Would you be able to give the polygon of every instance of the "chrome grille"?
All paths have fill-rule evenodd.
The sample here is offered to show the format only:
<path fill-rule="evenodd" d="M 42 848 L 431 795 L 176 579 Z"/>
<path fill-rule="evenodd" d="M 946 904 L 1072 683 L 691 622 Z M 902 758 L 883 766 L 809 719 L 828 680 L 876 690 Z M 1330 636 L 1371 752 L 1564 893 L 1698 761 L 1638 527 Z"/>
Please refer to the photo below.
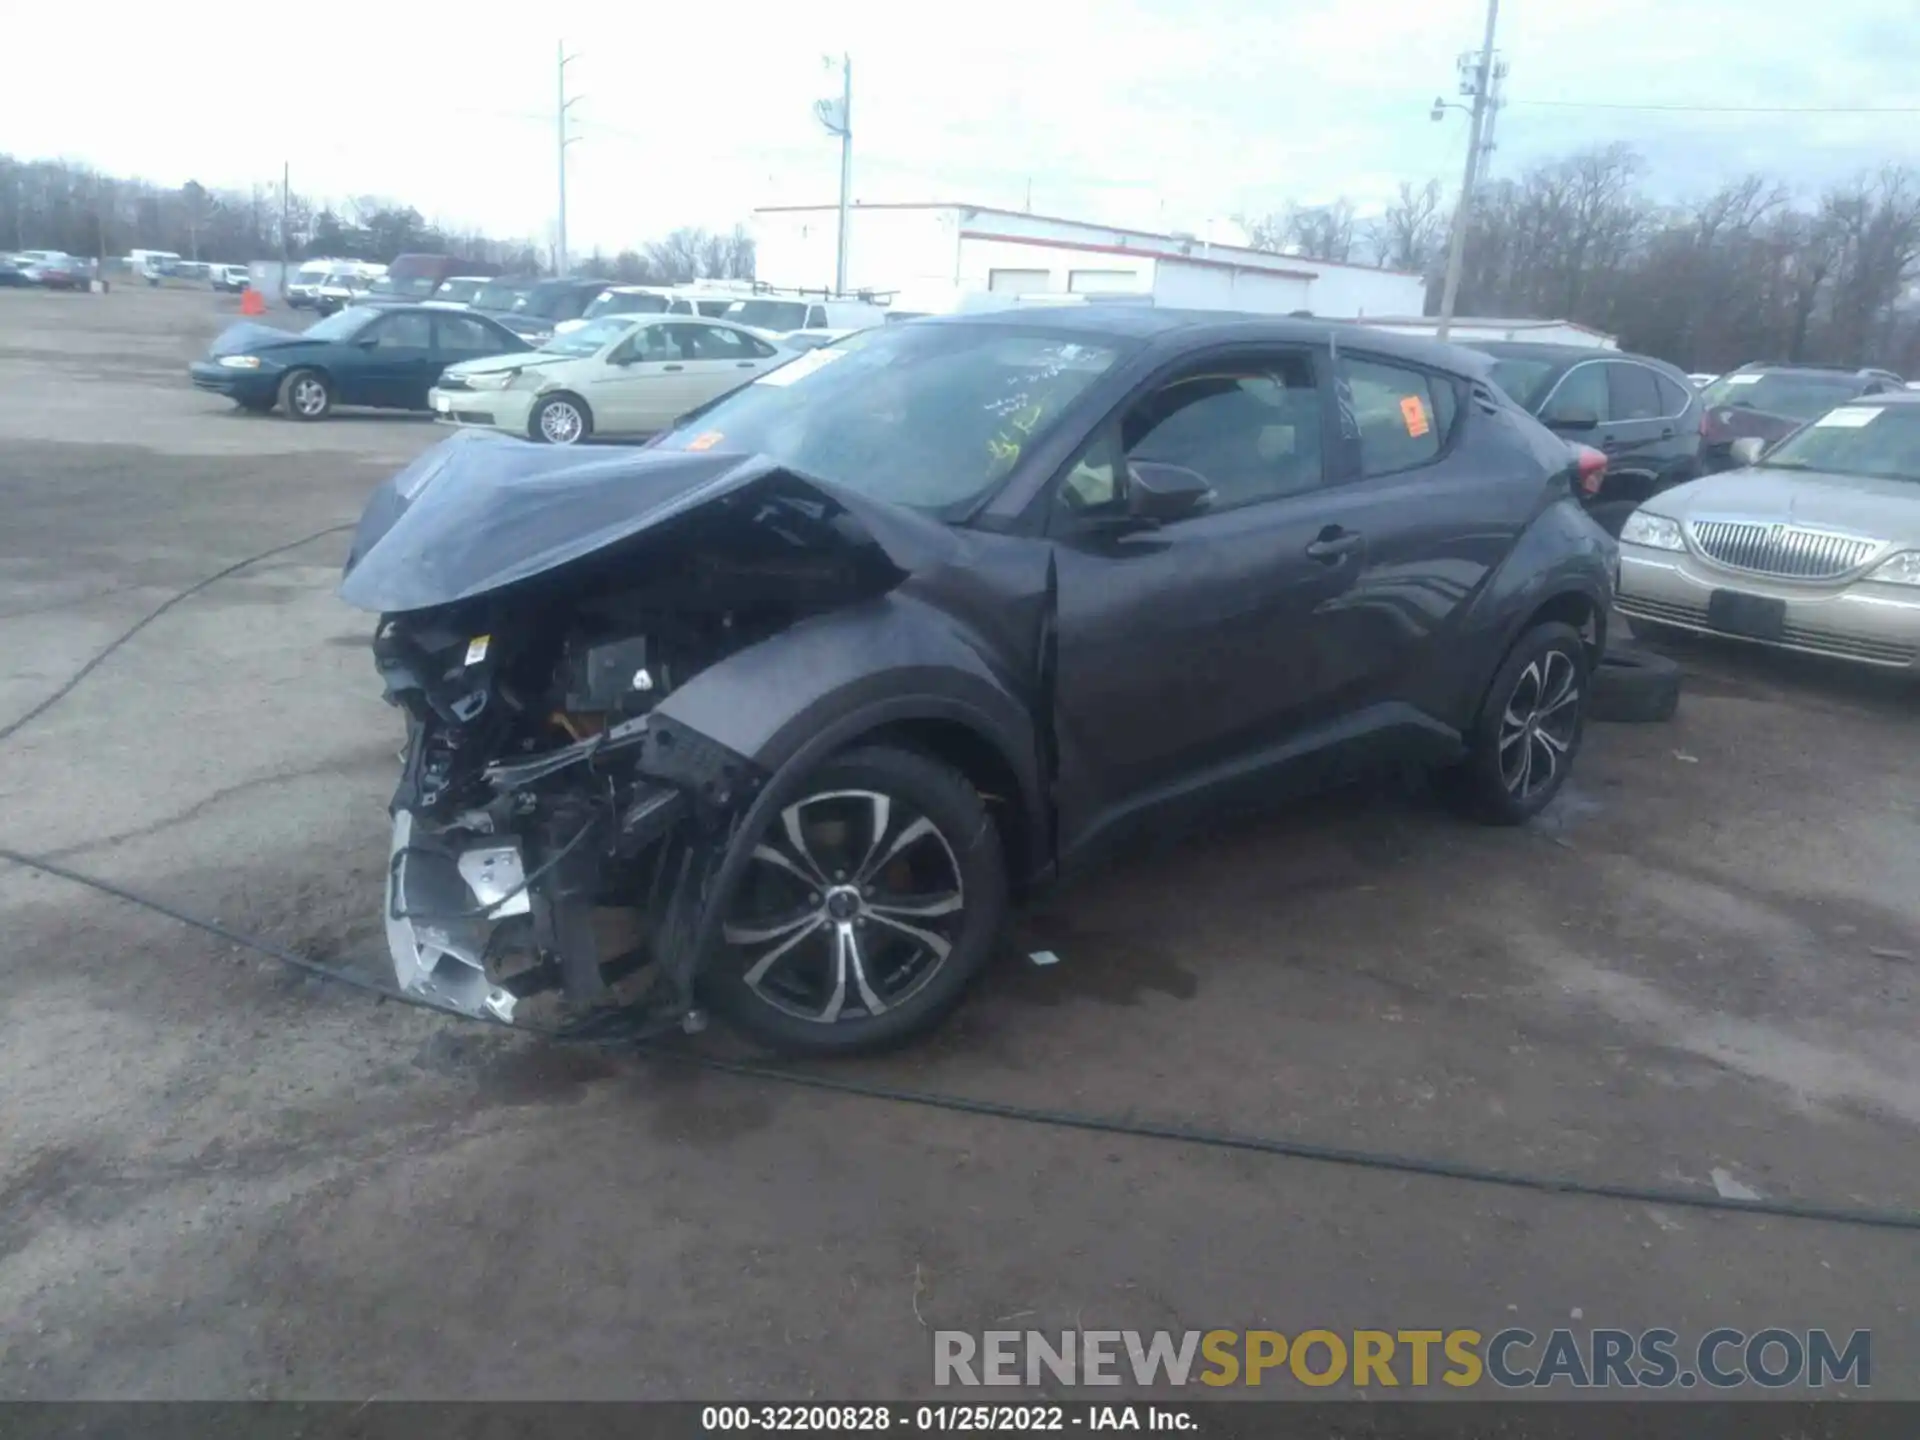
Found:
<path fill-rule="evenodd" d="M 1760 574 L 1799 579 L 1833 579 L 1857 568 L 1881 546 L 1878 541 L 1784 525 L 1731 521 L 1694 521 L 1689 528 L 1694 544 L 1705 557 L 1727 567 Z"/>

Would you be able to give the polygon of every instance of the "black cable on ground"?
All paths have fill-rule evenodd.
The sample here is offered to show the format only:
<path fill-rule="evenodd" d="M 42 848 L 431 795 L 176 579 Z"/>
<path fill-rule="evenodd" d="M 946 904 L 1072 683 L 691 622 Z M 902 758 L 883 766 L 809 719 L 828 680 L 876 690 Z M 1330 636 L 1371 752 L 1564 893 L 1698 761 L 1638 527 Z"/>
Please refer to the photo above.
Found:
<path fill-rule="evenodd" d="M 898 1087 L 688 1053 L 641 1043 L 629 1046 L 646 1054 L 729 1075 L 876 1100 L 1067 1129 L 1269 1155 L 1555 1194 L 1886 1229 L 1920 1231 L 1920 1212 L 1777 1200 L 1739 1200 L 1681 1190 L 1592 1182 L 1398 1154 L 1033 1107 Z M 475 1023 L 565 1041 L 571 1037 L 551 1029 L 501 1023 L 442 1007 L 389 986 L 307 958 L 288 949 L 62 865 L 0 846 L 0 859 L 86 887 L 201 930 L 315 976 L 385 998 Z"/>
<path fill-rule="evenodd" d="M 172 595 L 106 645 L 55 690 L 22 715 L 0 728 L 1 744 L 59 703 L 115 652 L 145 628 L 182 602 L 214 584 L 258 563 L 330 535 L 354 529 L 353 523 L 328 527 L 298 539 L 240 560 Z"/>

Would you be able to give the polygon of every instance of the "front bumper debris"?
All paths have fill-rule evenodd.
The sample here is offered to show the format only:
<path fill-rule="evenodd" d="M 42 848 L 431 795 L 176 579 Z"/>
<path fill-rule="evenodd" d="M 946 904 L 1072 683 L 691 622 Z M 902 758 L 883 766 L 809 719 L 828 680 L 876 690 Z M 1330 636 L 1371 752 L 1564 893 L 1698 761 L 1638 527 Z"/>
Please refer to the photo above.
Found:
<path fill-rule="evenodd" d="M 385 931 L 398 985 L 404 992 L 476 1017 L 511 1023 L 517 997 L 490 980 L 485 962 L 497 921 L 530 912 L 520 845 L 513 839 L 472 845 L 470 835 L 457 849 L 417 822 L 411 812 L 401 808 L 394 817 L 386 884 Z"/>

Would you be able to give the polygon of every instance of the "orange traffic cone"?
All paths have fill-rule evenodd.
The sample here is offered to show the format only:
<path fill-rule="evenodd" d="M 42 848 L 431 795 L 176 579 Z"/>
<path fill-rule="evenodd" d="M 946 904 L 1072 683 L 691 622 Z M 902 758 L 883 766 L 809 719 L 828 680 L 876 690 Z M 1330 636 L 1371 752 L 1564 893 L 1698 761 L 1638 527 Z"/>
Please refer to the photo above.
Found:
<path fill-rule="evenodd" d="M 264 314 L 266 307 L 261 293 L 256 289 L 249 287 L 241 293 L 240 314 L 247 316 L 258 316 Z"/>

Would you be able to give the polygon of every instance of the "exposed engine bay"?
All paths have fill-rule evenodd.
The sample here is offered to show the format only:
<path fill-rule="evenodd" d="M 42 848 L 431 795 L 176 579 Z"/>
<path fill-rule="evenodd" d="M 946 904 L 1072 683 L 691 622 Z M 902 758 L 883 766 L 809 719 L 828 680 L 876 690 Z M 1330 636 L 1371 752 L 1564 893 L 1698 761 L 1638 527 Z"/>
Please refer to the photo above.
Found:
<path fill-rule="evenodd" d="M 573 1022 L 617 1014 L 622 1025 L 664 1030 L 691 1015 L 703 925 L 711 928 L 714 884 L 746 809 L 770 778 L 754 760 L 660 710 L 688 681 L 812 618 L 886 594 L 906 575 L 870 530 L 820 488 L 732 460 L 635 455 L 585 462 L 516 443 L 456 438 L 397 475 L 367 508 L 342 587 L 343 598 L 381 612 L 372 647 L 388 700 L 406 714 L 407 740 L 393 813 L 384 920 L 397 978 L 404 990 L 467 1013 L 508 1021 L 533 996 L 558 998 Z M 656 472 L 675 503 L 693 482 L 718 473 L 694 507 L 670 502 L 662 519 L 625 483 L 626 533 L 595 530 L 566 515 L 569 498 L 605 508 L 600 494 L 637 471 Z M 527 467 L 550 467 L 578 484 L 573 495 L 535 495 L 536 510 L 512 513 L 530 492 Z M 528 546 L 572 533 L 585 538 L 529 563 Z M 755 702 L 777 710 L 783 696 L 756 691 Z"/>

